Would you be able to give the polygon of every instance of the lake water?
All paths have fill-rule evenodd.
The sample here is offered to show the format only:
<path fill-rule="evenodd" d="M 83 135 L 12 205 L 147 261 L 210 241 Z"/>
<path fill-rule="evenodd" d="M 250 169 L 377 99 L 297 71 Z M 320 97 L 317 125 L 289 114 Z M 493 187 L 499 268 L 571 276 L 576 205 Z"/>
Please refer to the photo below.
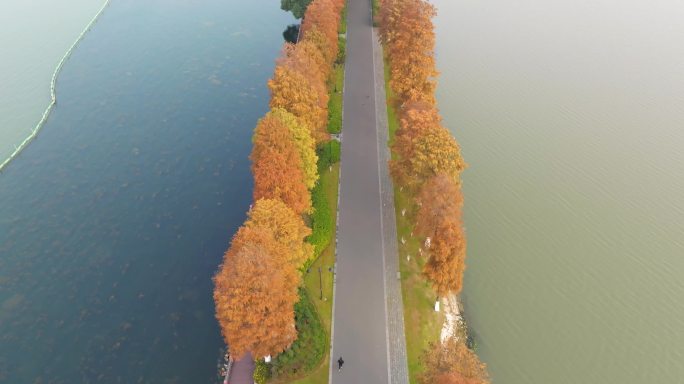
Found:
<path fill-rule="evenodd" d="M 445 121 L 458 138 L 470 168 L 464 173 L 465 215 L 469 244 L 464 296 L 467 316 L 478 343 L 478 351 L 497 383 L 681 383 L 684 372 L 684 138 L 684 3 L 672 0 L 650 2 L 601 0 L 587 1 L 466 1 L 437 0 L 438 63 L 441 74 L 438 96 Z"/>
<path fill-rule="evenodd" d="M 50 83 L 54 69 L 68 49 L 105 2 L 104 0 L 69 0 L 65 1 L 43 0 L 3 0 L 0 4 L 0 49 L 2 56 L 0 63 L 0 165 L 29 134 L 40 120 L 43 113 L 50 102 Z"/>
<path fill-rule="evenodd" d="M 234 231 L 242 222 L 251 199 L 251 178 L 248 157 L 253 126 L 268 107 L 267 82 L 282 44 L 282 31 L 293 21 L 290 15 L 279 10 L 279 1 L 240 2 L 235 0 L 207 0 L 200 3 L 186 0 L 114 0 L 65 65 L 58 83 L 59 103 L 36 140 L 0 174 L 0 382 L 15 383 L 49 382 L 60 383 L 210 382 L 216 377 L 216 363 L 223 343 L 214 317 L 211 278 Z"/>

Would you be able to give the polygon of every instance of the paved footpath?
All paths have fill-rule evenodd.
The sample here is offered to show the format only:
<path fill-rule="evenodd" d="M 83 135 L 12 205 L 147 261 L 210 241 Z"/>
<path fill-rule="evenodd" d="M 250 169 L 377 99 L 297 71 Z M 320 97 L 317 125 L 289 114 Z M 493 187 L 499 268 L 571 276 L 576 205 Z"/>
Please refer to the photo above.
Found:
<path fill-rule="evenodd" d="M 371 21 L 370 0 L 348 0 L 347 46 L 342 150 L 335 292 L 333 310 L 333 333 L 330 377 L 333 384 L 381 383 L 403 384 L 408 382 L 400 283 L 397 277 L 398 261 L 392 185 L 388 173 L 387 127 L 384 88 L 382 56 Z M 342 372 L 337 372 L 337 360 L 341 355 L 345 362 Z"/>
<path fill-rule="evenodd" d="M 254 359 L 250 353 L 249 353 L 241 359 L 233 362 L 232 368 L 230 372 L 230 376 L 228 380 L 223 382 L 230 384 L 254 384 L 253 376 L 255 365 Z"/>

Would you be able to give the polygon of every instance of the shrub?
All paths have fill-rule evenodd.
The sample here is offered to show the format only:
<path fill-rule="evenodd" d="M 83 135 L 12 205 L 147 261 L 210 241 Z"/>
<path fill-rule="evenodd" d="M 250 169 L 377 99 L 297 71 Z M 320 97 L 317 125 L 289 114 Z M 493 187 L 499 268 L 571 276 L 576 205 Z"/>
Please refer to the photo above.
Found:
<path fill-rule="evenodd" d="M 332 239 L 333 235 L 334 225 L 333 219 L 330 208 L 327 201 L 327 197 L 322 185 L 319 181 L 312 191 L 312 200 L 314 211 L 312 217 L 312 233 L 306 240 L 314 246 L 314 257 L 306 262 L 305 267 L 308 268 L 313 262 L 328 245 Z"/>
<path fill-rule="evenodd" d="M 331 140 L 322 144 L 318 146 L 319 166 L 319 170 L 327 168 L 332 165 L 340 161 L 341 145 L 339 141 Z"/>
<path fill-rule="evenodd" d="M 338 55 L 336 60 L 337 64 L 342 64 L 345 62 L 346 54 L 346 38 L 342 37 L 338 37 Z"/>
<path fill-rule="evenodd" d="M 330 133 L 337 134 L 341 132 L 342 124 L 342 103 L 341 90 L 339 90 L 340 94 L 335 94 L 329 99 L 328 110 L 328 132 Z"/>
<path fill-rule="evenodd" d="M 253 374 L 254 384 L 266 384 L 267 380 L 271 378 L 271 368 L 269 364 L 260 359 L 256 361 L 255 369 Z"/>
<path fill-rule="evenodd" d="M 329 133 L 340 133 L 342 128 L 343 102 L 344 72 L 344 66 L 341 64 L 337 64 L 329 81 L 328 87 L 330 91 L 330 96 L 328 100 L 328 126 L 327 128 Z"/>
<path fill-rule="evenodd" d="M 275 357 L 272 362 L 274 375 L 277 378 L 284 378 L 294 376 L 299 376 L 304 373 L 314 370 L 320 363 L 325 354 L 327 346 L 327 340 L 326 333 L 314 306 L 305 288 L 300 288 L 299 292 L 300 296 L 299 302 L 295 306 L 296 327 L 298 334 L 298 338 L 288 350 Z"/>

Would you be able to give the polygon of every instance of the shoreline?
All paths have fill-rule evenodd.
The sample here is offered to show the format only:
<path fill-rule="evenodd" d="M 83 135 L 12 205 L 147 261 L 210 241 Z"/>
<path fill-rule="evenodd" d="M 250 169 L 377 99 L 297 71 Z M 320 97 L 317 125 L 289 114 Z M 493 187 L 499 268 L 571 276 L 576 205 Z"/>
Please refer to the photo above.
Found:
<path fill-rule="evenodd" d="M 466 238 L 462 217 L 463 203 L 461 173 L 467 166 L 461 155 L 459 145 L 451 132 L 443 126 L 434 91 L 437 85 L 438 73 L 434 67 L 434 34 L 429 32 L 416 37 L 406 33 L 405 25 L 415 23 L 433 32 L 432 18 L 437 11 L 425 0 L 386 0 L 375 21 L 379 23 L 384 54 L 385 82 L 389 139 L 387 144 L 390 149 L 394 188 L 394 203 L 399 253 L 409 375 L 412 382 L 428 383 L 445 374 L 469 380 L 475 383 L 490 383 L 486 367 L 475 353 L 458 295 L 463 287 L 463 273 L 466 256 Z M 427 68 L 419 67 L 404 59 L 407 52 L 417 54 Z M 405 6 L 418 6 L 421 12 L 403 14 Z M 439 362 L 449 361 L 448 367 Z"/>
<path fill-rule="evenodd" d="M 440 335 L 441 343 L 452 337 L 458 338 L 459 330 L 465 331 L 467 337 L 467 325 L 463 318 L 463 312 L 461 309 L 461 304 L 458 296 L 452 294 L 445 298 L 441 298 L 440 301 L 443 305 L 445 316 Z"/>

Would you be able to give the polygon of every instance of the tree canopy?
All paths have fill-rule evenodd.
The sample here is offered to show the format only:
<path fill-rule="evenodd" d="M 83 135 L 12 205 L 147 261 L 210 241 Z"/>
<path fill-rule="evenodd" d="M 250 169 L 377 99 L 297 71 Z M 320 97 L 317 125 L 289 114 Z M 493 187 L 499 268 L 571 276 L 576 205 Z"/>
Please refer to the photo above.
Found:
<path fill-rule="evenodd" d="M 325 81 L 327 76 L 324 72 L 325 62 L 321 52 L 317 48 L 312 41 L 305 40 L 297 44 L 285 44 L 283 51 L 283 56 L 277 61 L 279 65 L 290 69 L 302 75 L 307 80 L 304 88 L 316 93 L 316 101 L 321 109 L 325 109 L 328 103 L 328 94 Z"/>
<path fill-rule="evenodd" d="M 465 268 L 466 240 L 461 218 L 463 200 L 460 186 L 448 175 L 441 173 L 433 177 L 423 186 L 417 199 L 418 207 L 415 229 L 421 235 L 431 238 L 431 245 L 427 253 L 428 259 L 424 266 L 423 273 L 430 282 L 437 293 L 442 296 L 452 293 L 458 294 L 462 287 L 463 273 Z"/>
<path fill-rule="evenodd" d="M 434 236 L 435 229 L 443 223 L 451 221 L 457 221 L 461 219 L 462 212 L 463 198 L 460 186 L 450 177 L 443 173 L 439 173 L 427 181 L 423 186 L 416 200 L 419 206 L 416 218 L 416 223 L 415 228 L 417 233 L 424 236 L 430 237 Z"/>
<path fill-rule="evenodd" d="M 459 147 L 456 141 L 447 129 L 438 125 L 433 127 L 426 127 L 424 131 L 404 139 L 398 139 L 393 146 L 399 156 L 390 163 L 392 174 L 400 184 L 417 189 L 429 179 L 439 173 L 443 173 L 451 177 L 455 180 L 459 180 L 460 172 L 467 167 L 461 156 Z"/>
<path fill-rule="evenodd" d="M 310 4 L 312 0 L 281 0 L 281 9 L 285 11 L 291 11 L 295 18 L 300 19 L 304 16 L 308 5 Z"/>
<path fill-rule="evenodd" d="M 316 144 L 308 127 L 303 124 L 292 114 L 281 108 L 274 108 L 264 117 L 265 123 L 272 124 L 283 124 L 290 132 L 300 156 L 301 160 L 302 171 L 304 175 L 304 182 L 309 190 L 314 187 L 319 177 L 317 164 L 318 158 L 316 151 Z M 275 119 L 275 121 L 270 120 Z"/>
<path fill-rule="evenodd" d="M 454 338 L 450 338 L 441 343 L 432 343 L 424 353 L 423 358 L 424 371 L 419 375 L 418 384 L 488 384 L 490 383 L 485 364 L 480 361 L 476 354 L 465 345 L 461 340 Z"/>
<path fill-rule="evenodd" d="M 286 44 L 268 85 L 271 92 L 270 111 L 258 123 L 254 132 L 251 158 L 254 181 L 254 203 L 243 226 L 237 231 L 214 279 L 216 316 L 232 355 L 239 358 L 249 351 L 256 357 L 270 355 L 275 356 L 291 346 L 297 337 L 294 315 L 294 306 L 298 299 L 298 288 L 301 283 L 300 269 L 313 253 L 313 246 L 304 240 L 312 233 L 303 220 L 312 211 L 311 191 L 317 184 L 318 177 L 316 142 L 329 138 L 326 131 L 328 96 L 327 86 L 337 54 L 337 31 L 344 0 L 282 0 L 281 7 L 304 19 L 298 44 Z"/>
<path fill-rule="evenodd" d="M 272 109 L 279 108 L 283 108 L 297 117 L 305 125 L 311 129 L 312 136 L 320 140 L 327 120 L 327 110 L 320 105 L 319 94 L 316 90 L 310 83 L 305 75 L 289 66 L 283 65 L 277 65 L 275 69 L 273 78 L 269 80 L 268 85 L 271 91 L 271 97 L 270 106 Z"/>
<path fill-rule="evenodd" d="M 435 104 L 434 92 L 436 85 L 435 78 L 437 74 L 434 57 L 435 35 L 431 19 L 437 14 L 434 6 L 423 0 L 384 0 L 379 17 L 380 21 L 380 34 L 387 51 L 391 76 L 390 84 L 400 104 L 411 101 L 423 101 Z"/>
<path fill-rule="evenodd" d="M 466 238 L 459 220 L 448 220 L 440 224 L 435 228 L 430 247 L 427 252 L 428 258 L 423 268 L 423 273 L 430 282 L 432 286 L 439 296 L 445 296 L 451 293 L 457 294 L 462 290 L 463 273 L 465 269 L 466 243 Z"/>
<path fill-rule="evenodd" d="M 276 118 L 260 119 L 255 132 L 253 140 L 254 144 L 250 157 L 252 161 L 252 170 L 254 177 L 254 200 L 276 198 L 280 199 L 298 214 L 309 213 L 311 209 L 311 197 L 305 183 L 301 157 L 295 141 L 289 129 Z"/>
<path fill-rule="evenodd" d="M 315 29 L 324 35 L 328 43 L 332 47 L 337 47 L 338 35 L 338 30 L 340 19 L 340 13 L 344 5 L 344 0 L 315 0 L 308 6 L 301 28 L 304 36 L 311 31 Z"/>
<path fill-rule="evenodd" d="M 294 305 L 298 299 L 296 288 L 297 272 L 292 268 L 288 268 L 289 264 L 283 255 L 276 251 L 279 247 L 272 234 L 266 229 L 255 227 L 243 227 L 237 232 L 229 249 L 224 257 L 224 262 L 214 280 L 215 285 L 214 296 L 216 308 L 216 315 L 226 342 L 230 347 L 231 354 L 238 358 L 251 351 L 255 356 L 276 355 L 291 345 L 296 338 L 294 311 Z"/>
<path fill-rule="evenodd" d="M 248 214 L 248 218 L 244 225 L 248 228 L 261 228 L 270 231 L 274 239 L 278 245 L 285 247 L 281 252 L 294 269 L 298 269 L 313 255 L 313 247 L 309 244 L 305 242 L 305 238 L 311 234 L 311 229 L 306 226 L 302 218 L 280 200 L 276 199 L 262 199 L 256 201 L 254 205 Z"/>

